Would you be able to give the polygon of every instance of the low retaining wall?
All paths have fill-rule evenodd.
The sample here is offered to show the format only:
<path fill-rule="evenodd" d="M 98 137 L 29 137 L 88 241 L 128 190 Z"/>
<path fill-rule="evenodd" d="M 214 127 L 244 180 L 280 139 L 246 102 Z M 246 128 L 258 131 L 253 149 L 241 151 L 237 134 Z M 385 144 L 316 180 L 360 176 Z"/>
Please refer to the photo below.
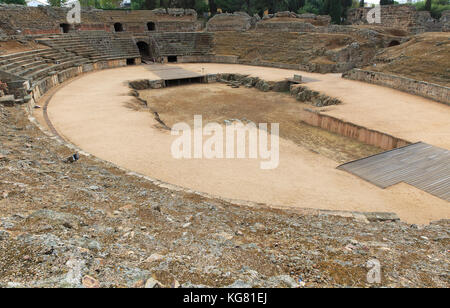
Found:
<path fill-rule="evenodd" d="M 268 81 L 261 79 L 258 77 L 251 77 L 248 75 L 229 73 L 216 74 L 216 81 L 226 83 L 236 87 L 243 86 L 250 88 L 255 88 L 261 91 L 266 92 L 270 91 L 279 92 L 289 92 L 292 82 L 288 80 L 278 81 Z"/>
<path fill-rule="evenodd" d="M 215 55 L 203 55 L 199 56 L 179 56 L 178 58 L 178 62 L 181 63 L 216 63 L 233 64 L 237 64 L 239 63 L 238 58 L 238 56 Z"/>
<path fill-rule="evenodd" d="M 337 118 L 314 111 L 305 108 L 305 112 L 301 113 L 300 116 L 301 121 L 313 126 L 318 127 L 337 134 L 354 139 L 364 143 L 378 147 L 384 150 L 390 150 L 411 144 L 411 142 L 392 136 L 388 134 L 366 128 L 352 123 L 346 122 Z"/>
<path fill-rule="evenodd" d="M 354 69 L 343 74 L 342 77 L 348 79 L 361 81 L 379 85 L 385 86 L 406 92 L 412 94 L 417 95 L 437 101 L 445 104 L 450 105 L 450 88 L 448 87 L 426 82 L 388 74 L 379 72 L 367 71 L 358 69 Z"/>
<path fill-rule="evenodd" d="M 339 99 L 323 94 L 317 91 L 312 90 L 305 86 L 299 84 L 295 84 L 290 86 L 290 95 L 294 97 L 299 101 L 310 104 L 314 106 L 319 107 L 334 105 L 337 105 L 343 103 Z"/>
<path fill-rule="evenodd" d="M 73 78 L 84 73 L 99 70 L 111 68 L 121 67 L 127 65 L 127 59 L 120 59 L 116 60 L 101 61 L 96 63 L 86 64 L 79 66 L 73 67 L 57 73 L 41 80 L 35 84 L 31 91 L 31 100 L 28 102 L 27 107 L 31 113 L 37 101 L 46 93 L 52 88 L 61 84 L 68 80 Z"/>
<path fill-rule="evenodd" d="M 202 55 L 200 56 L 179 56 L 177 62 L 180 63 L 213 63 L 234 64 L 238 64 L 254 66 L 258 66 L 294 70 L 298 70 L 311 72 L 324 73 L 335 73 L 339 72 L 346 71 L 354 67 L 354 65 L 350 63 L 340 64 L 324 64 L 310 63 L 306 65 L 275 62 L 261 61 L 250 61 L 240 60 L 238 56 L 220 55 Z"/>

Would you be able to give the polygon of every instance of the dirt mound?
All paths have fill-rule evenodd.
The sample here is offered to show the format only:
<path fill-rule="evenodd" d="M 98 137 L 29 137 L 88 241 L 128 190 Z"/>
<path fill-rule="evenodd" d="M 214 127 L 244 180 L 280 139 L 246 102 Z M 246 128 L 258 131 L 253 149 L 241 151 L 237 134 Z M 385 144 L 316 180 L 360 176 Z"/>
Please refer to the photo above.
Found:
<path fill-rule="evenodd" d="M 49 47 L 30 41 L 31 42 L 25 41 L 20 42 L 13 40 L 8 40 L 10 41 L 0 42 L 0 55 L 14 54 L 15 53 L 28 51 L 40 49 L 46 49 Z"/>
<path fill-rule="evenodd" d="M 386 48 L 375 57 L 373 65 L 366 68 L 371 70 L 389 73 L 414 79 L 430 82 L 446 86 L 450 86 L 450 69 L 449 65 L 450 53 L 450 33 L 426 33 L 415 36 L 407 42 L 396 46 Z"/>

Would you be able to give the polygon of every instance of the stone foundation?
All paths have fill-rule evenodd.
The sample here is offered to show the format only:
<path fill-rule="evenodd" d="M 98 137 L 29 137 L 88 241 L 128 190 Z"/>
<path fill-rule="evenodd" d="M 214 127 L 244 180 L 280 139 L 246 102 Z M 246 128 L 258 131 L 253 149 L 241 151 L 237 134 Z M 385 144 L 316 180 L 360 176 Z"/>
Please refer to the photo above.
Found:
<path fill-rule="evenodd" d="M 175 9 L 139 10 L 113 10 L 83 9 L 81 15 L 81 24 L 72 25 L 68 25 L 69 32 L 80 30 L 100 30 L 112 32 L 116 32 L 115 28 L 115 24 L 120 23 L 124 32 L 141 33 L 152 31 L 177 31 L 181 32 L 190 31 L 194 31 L 198 30 L 197 14 L 194 10 L 186 9 Z M 62 32 L 61 25 L 67 23 L 67 14 L 70 8 L 42 7 L 29 7 L 18 5 L 10 5 L 0 4 L 0 33 L 3 32 L 8 35 L 28 35 L 57 34 Z M 149 25 L 150 22 L 154 25 L 152 29 Z"/>
<path fill-rule="evenodd" d="M 445 104 L 450 105 L 450 88 L 426 82 L 379 72 L 367 71 L 358 69 L 354 69 L 343 74 L 343 78 L 371 83 L 396 89 L 415 95 L 417 95 L 437 101 Z"/>
<path fill-rule="evenodd" d="M 95 63 L 90 64 L 86 64 L 76 67 L 70 68 L 53 75 L 41 80 L 30 89 L 31 93 L 31 97 L 27 104 L 27 108 L 30 113 L 32 113 L 33 108 L 38 100 L 46 93 L 53 88 L 67 81 L 84 73 L 99 70 L 113 68 L 122 67 L 127 65 L 126 59 L 122 59 L 116 60 L 103 61 Z"/>
<path fill-rule="evenodd" d="M 215 32 L 216 31 L 246 31 L 250 29 L 255 22 L 248 14 L 241 12 L 235 12 L 237 13 L 230 14 L 226 13 L 222 14 L 218 14 L 209 20 L 207 24 L 207 31 Z"/>
<path fill-rule="evenodd" d="M 429 12 L 425 11 L 417 11 L 415 7 L 411 5 L 385 5 L 381 7 L 381 24 L 375 24 L 379 26 L 390 28 L 407 30 L 414 33 L 429 32 L 436 32 L 443 31 L 445 22 L 441 17 L 441 20 L 436 20 L 432 18 Z M 367 15 L 372 8 L 358 8 L 349 10 L 347 21 L 351 24 L 357 25 L 364 24 L 368 24 Z"/>
<path fill-rule="evenodd" d="M 321 128 L 334 133 L 357 140 L 364 143 L 378 147 L 384 150 L 390 150 L 412 144 L 408 141 L 397 138 L 388 134 L 366 128 L 352 123 L 346 122 L 337 118 L 314 111 L 305 108 L 305 112 L 300 114 L 300 120 L 310 125 Z"/>
<path fill-rule="evenodd" d="M 258 77 L 251 77 L 248 75 L 237 74 L 227 73 L 217 74 L 216 78 L 218 82 L 223 82 L 231 85 L 236 87 L 243 86 L 250 88 L 255 88 L 261 91 L 267 92 L 270 91 L 281 92 L 285 92 L 289 91 L 292 81 L 286 80 L 276 82 L 263 80 Z"/>
<path fill-rule="evenodd" d="M 199 56 L 184 56 L 178 57 L 178 63 L 216 63 L 233 64 L 237 64 L 239 63 L 238 58 L 237 56 L 215 55 L 201 55 Z"/>
<path fill-rule="evenodd" d="M 305 86 L 296 84 L 290 87 L 290 92 L 291 96 L 295 97 L 298 101 L 308 103 L 314 105 L 312 106 L 321 107 L 333 105 L 337 105 L 343 103 L 339 99 L 328 96 L 317 91 L 311 90 Z"/>

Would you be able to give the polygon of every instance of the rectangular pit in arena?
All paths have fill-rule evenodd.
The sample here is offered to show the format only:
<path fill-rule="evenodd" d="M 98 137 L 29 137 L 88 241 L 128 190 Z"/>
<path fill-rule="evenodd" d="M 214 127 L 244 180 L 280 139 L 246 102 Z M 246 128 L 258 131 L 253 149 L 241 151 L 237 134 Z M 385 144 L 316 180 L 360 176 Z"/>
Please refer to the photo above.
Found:
<path fill-rule="evenodd" d="M 190 71 L 177 67 L 167 67 L 167 65 L 161 65 L 155 64 L 147 67 L 147 69 L 160 78 L 164 83 L 163 87 L 167 87 L 185 85 L 196 83 L 207 83 L 211 80 L 210 76 L 204 72 L 200 73 Z"/>

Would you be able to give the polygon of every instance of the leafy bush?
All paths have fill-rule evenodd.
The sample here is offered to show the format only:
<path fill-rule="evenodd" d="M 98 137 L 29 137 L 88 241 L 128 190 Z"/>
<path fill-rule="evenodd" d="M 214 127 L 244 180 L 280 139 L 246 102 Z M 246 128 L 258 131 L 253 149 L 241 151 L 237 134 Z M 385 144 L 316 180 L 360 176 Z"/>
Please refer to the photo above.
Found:
<path fill-rule="evenodd" d="M 437 19 L 441 17 L 443 11 L 450 10 L 450 0 L 432 0 L 432 4 L 430 12 L 433 18 L 437 18 Z M 424 11 L 425 7 L 426 1 L 423 1 L 412 4 L 420 11 Z"/>
<path fill-rule="evenodd" d="M 0 3 L 13 4 L 26 5 L 26 1 L 24 0 L 0 0 Z"/>

